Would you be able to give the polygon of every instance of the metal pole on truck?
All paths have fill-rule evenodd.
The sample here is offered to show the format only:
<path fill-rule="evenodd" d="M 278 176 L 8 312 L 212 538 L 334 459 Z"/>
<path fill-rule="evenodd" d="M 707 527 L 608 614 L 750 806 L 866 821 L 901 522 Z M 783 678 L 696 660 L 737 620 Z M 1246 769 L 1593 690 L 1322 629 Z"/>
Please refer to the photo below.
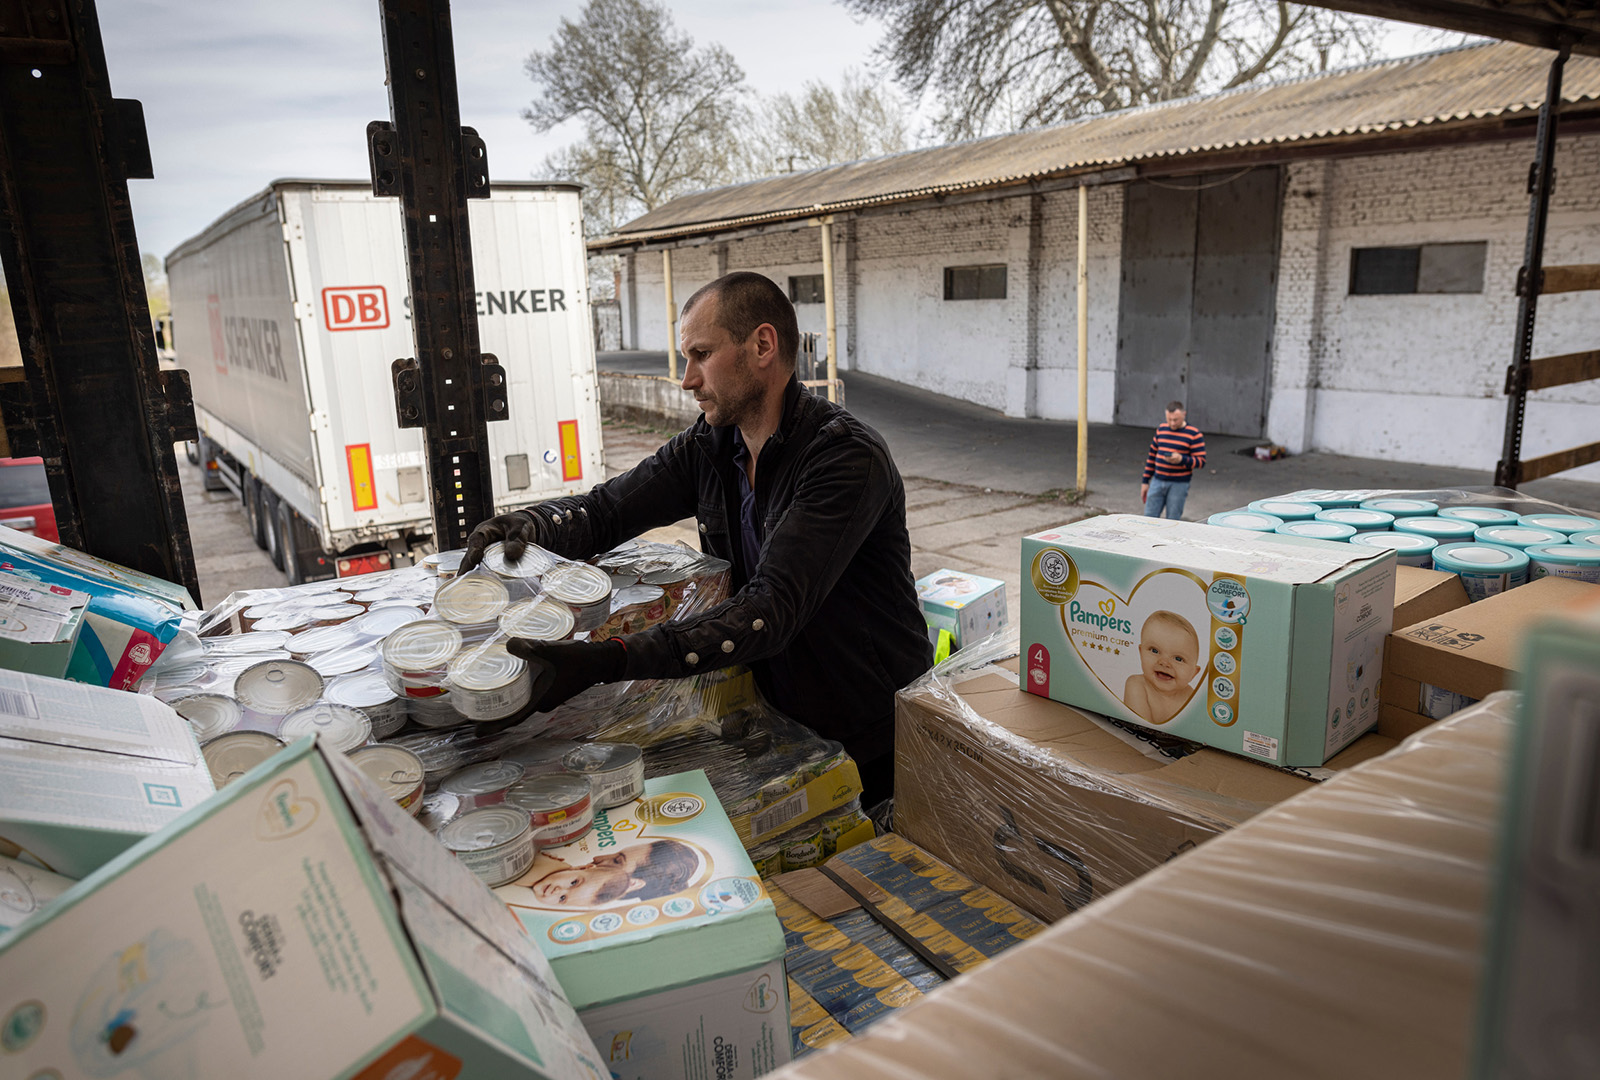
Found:
<path fill-rule="evenodd" d="M 473 129 L 461 126 L 448 0 L 380 0 L 392 120 L 370 122 L 367 132 L 374 195 L 400 198 L 413 311 L 414 357 L 395 360 L 392 367 L 399 425 L 424 428 L 435 545 L 439 551 L 464 547 L 474 526 L 495 514 L 487 421 L 509 418 L 505 372 L 494 356 L 480 352 L 467 199 L 490 197 L 485 144 Z"/>
<path fill-rule="evenodd" d="M 676 322 L 678 313 L 675 298 L 670 249 L 662 249 L 666 321 L 667 325 L 668 377 L 674 381 L 678 379 Z"/>
<path fill-rule="evenodd" d="M 1087 267 L 1088 201 L 1088 187 L 1080 183 L 1078 188 L 1077 257 L 1076 287 L 1077 299 L 1077 368 L 1078 388 L 1077 419 L 1076 488 L 1080 495 L 1087 493 L 1088 465 L 1088 359 L 1088 271 Z"/>

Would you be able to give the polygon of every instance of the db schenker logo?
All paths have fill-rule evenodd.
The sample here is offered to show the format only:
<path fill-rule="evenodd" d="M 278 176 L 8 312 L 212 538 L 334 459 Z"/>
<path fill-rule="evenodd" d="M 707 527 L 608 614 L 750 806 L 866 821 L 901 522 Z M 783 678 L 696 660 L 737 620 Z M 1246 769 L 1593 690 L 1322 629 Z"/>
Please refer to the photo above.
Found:
<path fill-rule="evenodd" d="M 322 303 L 327 328 L 331 331 L 382 329 L 391 325 L 385 287 L 377 285 L 366 286 L 327 287 L 322 290 Z"/>

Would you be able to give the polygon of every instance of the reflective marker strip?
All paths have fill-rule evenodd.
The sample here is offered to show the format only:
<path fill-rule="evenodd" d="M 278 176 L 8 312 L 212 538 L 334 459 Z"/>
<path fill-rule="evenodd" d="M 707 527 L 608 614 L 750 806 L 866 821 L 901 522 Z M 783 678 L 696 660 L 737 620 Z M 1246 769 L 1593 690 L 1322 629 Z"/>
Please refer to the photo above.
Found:
<path fill-rule="evenodd" d="M 376 494 L 370 444 L 347 445 L 346 451 L 354 510 L 359 511 L 376 509 L 378 505 Z"/>
<path fill-rule="evenodd" d="M 577 420 L 565 420 L 558 423 L 563 481 L 576 481 L 582 479 L 582 469 Z"/>

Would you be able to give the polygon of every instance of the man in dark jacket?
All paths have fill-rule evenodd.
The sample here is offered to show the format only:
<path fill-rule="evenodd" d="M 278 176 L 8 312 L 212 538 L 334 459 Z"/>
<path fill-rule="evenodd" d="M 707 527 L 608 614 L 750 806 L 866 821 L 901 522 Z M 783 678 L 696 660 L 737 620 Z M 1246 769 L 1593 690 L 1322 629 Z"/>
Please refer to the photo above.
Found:
<path fill-rule="evenodd" d="M 894 692 L 928 669 L 933 655 L 913 584 L 902 480 L 882 438 L 851 414 L 800 387 L 794 373 L 799 337 L 793 306 L 770 278 L 740 271 L 700 288 L 684 306 L 680 324 L 685 370 L 682 386 L 693 393 L 704 415 L 638 466 L 582 495 L 558 499 L 483 523 L 472 533 L 463 567 L 475 565 L 487 543 L 504 539 L 510 559 L 529 541 L 571 558 L 588 558 L 634 536 L 694 514 L 705 552 L 731 561 L 735 595 L 706 613 L 625 637 L 590 643 L 511 642 L 512 653 L 554 668 L 554 677 L 533 705 L 545 712 L 594 684 L 636 678 L 678 678 L 734 664 L 747 664 L 774 707 L 843 745 L 859 763 L 869 804 L 892 793 Z"/>

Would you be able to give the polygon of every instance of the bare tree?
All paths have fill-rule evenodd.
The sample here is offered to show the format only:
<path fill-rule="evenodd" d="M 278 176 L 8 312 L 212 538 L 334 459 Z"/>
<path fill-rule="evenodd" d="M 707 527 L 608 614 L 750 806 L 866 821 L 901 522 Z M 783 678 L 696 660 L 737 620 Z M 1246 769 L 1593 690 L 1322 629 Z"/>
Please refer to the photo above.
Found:
<path fill-rule="evenodd" d="M 563 19 L 547 50 L 529 56 L 524 68 L 543 93 L 522 115 L 541 133 L 573 119 L 583 122 L 586 138 L 559 164 L 617 202 L 608 212 L 613 224 L 639 210 L 652 210 L 683 191 L 715 185 L 727 179 L 735 146 L 729 135 L 740 119 L 744 74 L 728 52 L 716 43 L 697 49 L 691 37 L 676 30 L 667 7 L 649 0 L 589 0 L 576 22 Z"/>
<path fill-rule="evenodd" d="M 888 34 L 879 51 L 899 80 L 917 95 L 932 87 L 943 101 L 938 126 L 949 136 L 964 137 L 989 131 L 999 103 L 1008 106 L 1013 127 L 1030 127 L 1092 113 L 1246 85 L 1259 79 L 1310 73 L 1372 54 L 1375 22 L 1358 17 L 1271 0 L 840 0 L 852 12 L 885 20 Z"/>
<path fill-rule="evenodd" d="M 753 113 L 744 146 L 743 172 L 750 176 L 764 176 L 879 156 L 907 149 L 913 144 L 910 127 L 911 108 L 901 95 L 883 83 L 869 81 L 856 70 L 847 70 L 838 89 L 819 81 L 807 82 L 798 94 L 780 93 L 764 100 Z"/>

